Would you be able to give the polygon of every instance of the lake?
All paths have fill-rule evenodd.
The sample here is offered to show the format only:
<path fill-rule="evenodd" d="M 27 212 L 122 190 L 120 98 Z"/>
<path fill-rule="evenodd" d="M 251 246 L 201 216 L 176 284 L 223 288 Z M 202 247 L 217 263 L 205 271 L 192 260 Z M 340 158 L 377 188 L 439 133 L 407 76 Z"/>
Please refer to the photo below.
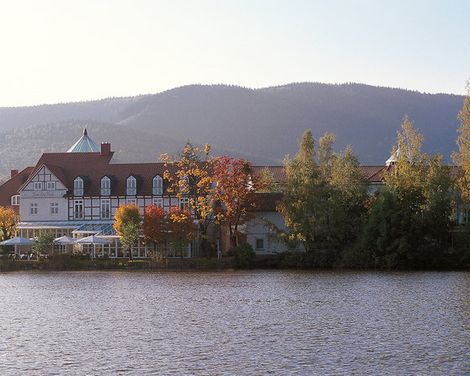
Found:
<path fill-rule="evenodd" d="M 169 375 L 323 375 L 336 374 L 379 375 L 435 374 L 452 375 L 470 374 L 470 272 L 323 272 L 267 271 L 179 272 L 94 272 L 20 272 L 0 274 L 0 375 L 7 375 L 156 374 Z"/>

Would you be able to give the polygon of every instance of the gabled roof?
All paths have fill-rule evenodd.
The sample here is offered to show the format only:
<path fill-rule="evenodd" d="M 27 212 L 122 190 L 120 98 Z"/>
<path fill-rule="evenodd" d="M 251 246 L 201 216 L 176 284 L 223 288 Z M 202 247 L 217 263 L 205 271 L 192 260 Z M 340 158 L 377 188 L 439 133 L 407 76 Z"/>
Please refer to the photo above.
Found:
<path fill-rule="evenodd" d="M 31 177 L 44 165 L 69 189 L 70 193 L 73 188 L 73 182 L 75 178 L 79 176 L 83 178 L 85 183 L 84 196 L 96 196 L 100 195 L 101 185 L 101 177 L 108 176 L 111 180 L 111 195 L 126 195 L 126 179 L 131 175 L 135 177 L 137 181 L 137 195 L 152 195 L 152 181 L 154 176 L 159 175 L 163 177 L 163 173 L 167 169 L 163 163 L 123 163 L 115 164 L 111 163 L 112 153 L 109 155 L 102 155 L 99 153 L 44 153 L 38 162 Z"/>
<path fill-rule="evenodd" d="M 34 168 L 35 167 L 27 167 L 15 175 L 0 186 L 0 206 L 9 206 L 11 203 L 11 196 L 18 194 L 19 189 L 23 184 L 27 180 Z"/>

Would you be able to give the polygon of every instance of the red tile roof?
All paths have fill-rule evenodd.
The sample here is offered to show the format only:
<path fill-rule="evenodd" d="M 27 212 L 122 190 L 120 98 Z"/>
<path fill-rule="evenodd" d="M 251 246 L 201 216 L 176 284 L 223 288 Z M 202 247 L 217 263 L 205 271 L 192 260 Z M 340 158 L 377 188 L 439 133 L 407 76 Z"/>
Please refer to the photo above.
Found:
<path fill-rule="evenodd" d="M 162 176 L 166 169 L 164 163 L 121 163 L 115 164 L 111 163 L 112 154 L 107 156 L 103 156 L 99 153 L 44 153 L 35 167 L 35 171 L 39 169 L 43 165 L 50 169 L 53 174 L 69 189 L 69 194 L 72 194 L 73 184 L 74 179 L 79 176 L 83 178 L 84 182 L 84 196 L 100 196 L 101 178 L 107 175 L 111 180 L 111 195 L 126 195 L 126 179 L 131 175 L 135 177 L 137 181 L 137 195 L 152 195 L 152 180 L 154 176 L 158 175 Z"/>
<path fill-rule="evenodd" d="M 11 196 L 16 195 L 19 189 L 23 183 L 27 180 L 34 168 L 32 167 L 27 167 L 15 175 L 0 186 L 0 206 L 10 206 L 11 202 Z M 19 207 L 15 206 L 13 207 L 16 209 Z"/>

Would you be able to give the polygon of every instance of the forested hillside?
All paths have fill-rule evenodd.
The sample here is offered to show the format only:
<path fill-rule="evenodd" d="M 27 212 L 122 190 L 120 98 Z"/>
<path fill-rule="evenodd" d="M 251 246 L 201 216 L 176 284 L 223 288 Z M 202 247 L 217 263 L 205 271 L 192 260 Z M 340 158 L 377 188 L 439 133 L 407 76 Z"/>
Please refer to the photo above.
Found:
<path fill-rule="evenodd" d="M 181 87 L 153 95 L 146 95 L 128 98 L 113 98 L 95 101 L 28 107 L 0 108 L 0 137 L 2 141 L 0 175 L 6 174 L 10 168 L 21 168 L 36 161 L 43 151 L 65 151 L 80 135 L 82 128 L 87 125 L 95 142 L 110 141 L 120 160 L 139 161 L 155 160 L 163 152 L 174 153 L 189 139 L 195 143 L 211 143 L 218 153 L 228 153 L 249 158 L 255 163 L 281 163 L 284 155 L 295 153 L 299 139 L 305 128 L 311 128 L 316 139 L 327 131 L 336 133 L 338 149 L 350 143 L 363 164 L 382 164 L 387 158 L 404 114 L 408 114 L 425 138 L 424 150 L 441 153 L 448 159 L 455 146 L 457 114 L 463 103 L 463 97 L 444 94 L 432 95 L 411 91 L 356 84 L 331 85 L 316 83 L 300 83 L 254 90 L 234 86 L 218 85 L 205 86 L 197 85 Z"/>

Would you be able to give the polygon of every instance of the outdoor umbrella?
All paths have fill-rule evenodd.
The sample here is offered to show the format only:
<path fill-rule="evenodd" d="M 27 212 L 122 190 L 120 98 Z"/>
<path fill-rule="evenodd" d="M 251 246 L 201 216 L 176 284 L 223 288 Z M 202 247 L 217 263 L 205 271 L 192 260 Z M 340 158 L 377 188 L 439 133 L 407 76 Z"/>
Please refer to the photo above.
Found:
<path fill-rule="evenodd" d="M 93 246 L 93 258 L 95 258 L 96 254 L 96 244 L 109 244 L 110 242 L 108 239 L 94 235 L 93 235 L 86 237 L 76 240 L 75 243 L 80 244 L 92 244 Z"/>
<path fill-rule="evenodd" d="M 75 244 L 75 239 L 71 237 L 64 235 L 64 236 L 54 239 L 54 243 L 61 246 L 64 246 L 65 252 L 67 249 L 65 248 L 69 245 L 71 245 Z"/>
<path fill-rule="evenodd" d="M 34 244 L 33 243 L 33 241 L 27 238 L 21 237 L 16 237 L 0 242 L 0 245 L 13 245 L 15 249 L 15 254 L 17 254 L 17 246 L 30 245 Z"/>

